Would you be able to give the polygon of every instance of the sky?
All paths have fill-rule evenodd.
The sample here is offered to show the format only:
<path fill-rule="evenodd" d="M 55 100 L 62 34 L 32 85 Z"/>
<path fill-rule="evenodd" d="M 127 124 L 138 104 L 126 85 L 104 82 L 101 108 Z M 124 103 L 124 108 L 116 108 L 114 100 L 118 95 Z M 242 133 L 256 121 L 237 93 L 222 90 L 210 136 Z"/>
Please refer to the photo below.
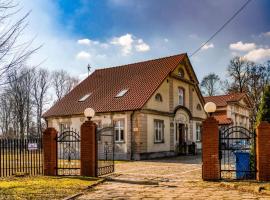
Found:
<path fill-rule="evenodd" d="M 30 58 L 29 65 L 35 65 L 42 62 L 41 66 L 50 70 L 63 69 L 82 79 L 87 75 L 87 64 L 90 64 L 92 73 L 95 69 L 114 66 L 183 53 L 190 55 L 233 15 L 247 0 L 75 0 L 20 0 L 18 5 L 22 7 L 21 14 L 31 11 L 28 27 L 25 29 L 23 38 L 27 40 L 34 39 L 34 46 L 42 45 L 41 49 Z M 199 52 L 190 58 L 191 62 L 199 80 L 209 73 L 213 72 L 226 79 L 226 69 L 230 59 L 237 55 L 259 63 L 263 63 L 270 58 L 270 0 L 253 0 L 236 18 Z"/>

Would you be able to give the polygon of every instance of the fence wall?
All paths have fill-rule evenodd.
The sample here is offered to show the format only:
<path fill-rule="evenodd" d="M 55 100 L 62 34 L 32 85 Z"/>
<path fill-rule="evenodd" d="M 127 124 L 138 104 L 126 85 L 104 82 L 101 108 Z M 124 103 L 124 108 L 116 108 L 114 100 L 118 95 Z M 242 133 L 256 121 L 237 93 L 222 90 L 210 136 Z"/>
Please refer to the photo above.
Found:
<path fill-rule="evenodd" d="M 39 175 L 43 174 L 43 154 L 42 139 L 0 139 L 0 177 L 5 177 L 14 175 L 20 173 L 31 175 Z"/>

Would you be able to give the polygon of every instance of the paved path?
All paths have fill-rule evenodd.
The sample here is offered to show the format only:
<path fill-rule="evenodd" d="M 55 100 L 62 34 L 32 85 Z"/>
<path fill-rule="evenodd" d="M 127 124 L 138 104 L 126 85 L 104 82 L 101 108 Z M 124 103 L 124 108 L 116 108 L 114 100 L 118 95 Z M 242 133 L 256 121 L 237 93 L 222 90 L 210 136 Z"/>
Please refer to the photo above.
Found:
<path fill-rule="evenodd" d="M 80 200 L 93 199 L 167 199 L 165 200 L 174 199 L 197 199 L 195 200 L 204 199 L 228 199 L 232 200 L 237 199 L 270 199 L 270 196 L 266 196 L 224 188 L 219 186 L 219 183 L 211 182 L 203 182 L 201 179 L 201 166 L 199 158 L 194 159 L 194 157 L 177 157 L 179 158 L 146 161 L 130 162 L 122 163 L 116 165 L 116 173 L 110 177 L 122 180 L 115 182 L 106 182 L 98 186 L 79 198 Z M 143 182 L 149 181 L 154 183 L 158 181 L 158 185 L 148 185 Z"/>

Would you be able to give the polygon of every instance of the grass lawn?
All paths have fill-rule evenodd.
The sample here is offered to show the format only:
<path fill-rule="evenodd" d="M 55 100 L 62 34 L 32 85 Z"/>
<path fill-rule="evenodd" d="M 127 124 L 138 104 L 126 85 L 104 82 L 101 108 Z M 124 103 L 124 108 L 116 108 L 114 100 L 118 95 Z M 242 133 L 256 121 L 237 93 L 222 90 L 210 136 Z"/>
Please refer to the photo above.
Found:
<path fill-rule="evenodd" d="M 24 199 L 36 199 L 45 200 L 60 199 L 82 192 L 86 188 L 96 183 L 102 179 L 98 179 L 78 176 L 74 177 L 60 177 L 37 176 L 33 177 L 16 177 L 0 178 L 0 199 L 6 199 L 4 200 L 15 199 L 19 200 Z"/>

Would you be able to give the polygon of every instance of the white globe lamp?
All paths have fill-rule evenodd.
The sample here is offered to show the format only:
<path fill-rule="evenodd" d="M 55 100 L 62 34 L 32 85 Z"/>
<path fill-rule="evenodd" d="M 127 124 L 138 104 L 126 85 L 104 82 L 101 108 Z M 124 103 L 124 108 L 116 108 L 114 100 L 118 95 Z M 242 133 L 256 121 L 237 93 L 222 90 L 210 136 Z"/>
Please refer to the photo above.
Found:
<path fill-rule="evenodd" d="M 216 104 L 212 102 L 209 102 L 205 104 L 204 109 L 206 112 L 210 114 L 211 117 L 212 114 L 213 113 L 216 111 Z"/>
<path fill-rule="evenodd" d="M 94 118 L 95 112 L 93 108 L 87 108 L 84 110 L 84 114 L 87 119 L 88 117 L 88 121 L 89 119 L 90 121 L 93 116 Z"/>

